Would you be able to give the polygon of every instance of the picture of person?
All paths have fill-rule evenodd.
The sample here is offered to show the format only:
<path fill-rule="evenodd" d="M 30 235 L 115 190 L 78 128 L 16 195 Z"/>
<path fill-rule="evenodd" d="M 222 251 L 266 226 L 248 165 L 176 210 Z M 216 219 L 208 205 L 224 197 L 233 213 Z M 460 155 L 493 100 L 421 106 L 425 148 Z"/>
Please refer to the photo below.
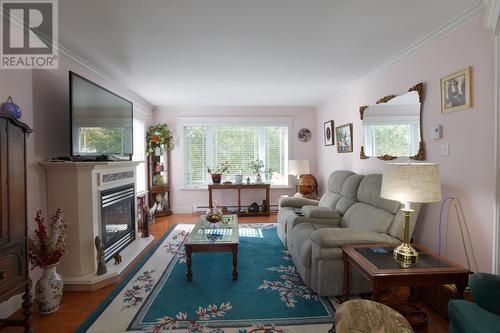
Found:
<path fill-rule="evenodd" d="M 465 69 L 449 75 L 441 79 L 441 109 L 442 113 L 446 113 L 468 109 L 472 107 L 471 78 L 471 66 Z"/>

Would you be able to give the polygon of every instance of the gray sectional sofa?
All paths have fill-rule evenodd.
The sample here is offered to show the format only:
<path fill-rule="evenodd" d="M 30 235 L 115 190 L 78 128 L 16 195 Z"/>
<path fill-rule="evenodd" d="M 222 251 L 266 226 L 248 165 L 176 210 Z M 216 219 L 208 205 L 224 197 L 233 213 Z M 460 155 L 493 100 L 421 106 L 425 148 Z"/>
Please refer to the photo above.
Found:
<path fill-rule="evenodd" d="M 334 296 L 342 294 L 343 277 L 342 246 L 348 244 L 387 243 L 400 243 L 403 238 L 403 219 L 399 202 L 384 199 L 380 197 L 382 174 L 359 175 L 350 171 L 334 171 L 328 180 L 325 193 L 319 201 L 296 197 L 281 198 L 278 216 L 278 235 L 288 250 L 305 284 L 321 296 Z M 356 271 L 352 270 L 350 274 L 350 291 L 355 294 L 371 291 L 368 282 Z M 411 204 L 414 211 L 410 224 L 410 235 L 412 234 L 420 209 L 420 204 Z"/>

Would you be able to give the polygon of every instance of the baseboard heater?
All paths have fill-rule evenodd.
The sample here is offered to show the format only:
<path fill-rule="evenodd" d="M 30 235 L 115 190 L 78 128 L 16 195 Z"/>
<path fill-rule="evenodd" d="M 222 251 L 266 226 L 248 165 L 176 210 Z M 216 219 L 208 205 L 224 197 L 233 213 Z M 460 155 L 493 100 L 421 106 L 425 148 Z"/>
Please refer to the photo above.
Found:
<path fill-rule="evenodd" d="M 205 212 L 209 209 L 208 205 L 206 206 L 199 206 L 193 207 L 193 211 L 194 213 Z M 227 208 L 230 211 L 236 212 L 237 208 L 237 205 L 222 205 L 221 207 Z M 270 211 L 271 212 L 278 212 L 279 206 L 280 205 L 269 205 Z M 242 209 L 244 209 L 248 207 L 249 206 L 241 206 Z"/>

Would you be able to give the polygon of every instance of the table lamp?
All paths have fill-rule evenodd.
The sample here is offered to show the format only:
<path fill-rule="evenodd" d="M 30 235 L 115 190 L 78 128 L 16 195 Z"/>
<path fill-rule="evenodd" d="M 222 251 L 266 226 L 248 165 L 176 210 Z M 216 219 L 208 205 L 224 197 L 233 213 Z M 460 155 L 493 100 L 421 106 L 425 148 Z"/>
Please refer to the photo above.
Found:
<path fill-rule="evenodd" d="M 299 184 L 300 176 L 304 174 L 308 174 L 310 173 L 309 162 L 308 160 L 289 160 L 289 175 L 292 175 L 296 176 L 296 192 L 295 196 L 297 196 L 301 197 L 302 195 L 299 190 Z"/>
<path fill-rule="evenodd" d="M 394 250 L 394 258 L 404 267 L 408 267 L 418 259 L 418 253 L 410 244 L 409 234 L 410 224 L 410 217 L 413 211 L 410 206 L 410 202 L 419 203 L 426 203 L 437 202 L 441 200 L 441 189 L 438 165 L 434 163 L 385 163 L 384 168 L 381 190 L 381 197 L 386 199 L 395 200 L 400 202 L 405 206 L 401 209 L 404 216 L 404 236 L 403 243 Z"/>

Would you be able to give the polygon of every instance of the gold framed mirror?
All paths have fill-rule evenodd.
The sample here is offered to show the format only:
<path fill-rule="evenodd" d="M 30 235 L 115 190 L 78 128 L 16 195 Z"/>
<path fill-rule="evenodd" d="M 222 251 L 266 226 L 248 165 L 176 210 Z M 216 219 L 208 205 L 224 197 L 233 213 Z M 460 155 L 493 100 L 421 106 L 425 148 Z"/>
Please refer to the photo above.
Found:
<path fill-rule="evenodd" d="M 389 95 L 380 99 L 373 105 L 364 105 L 359 108 L 363 131 L 363 145 L 361 146 L 360 159 L 366 159 L 372 157 L 376 157 L 382 160 L 391 160 L 401 157 L 405 157 L 415 160 L 425 160 L 425 148 L 422 136 L 422 108 L 424 97 L 423 83 L 420 83 L 409 89 L 407 93 L 400 95 Z"/>

